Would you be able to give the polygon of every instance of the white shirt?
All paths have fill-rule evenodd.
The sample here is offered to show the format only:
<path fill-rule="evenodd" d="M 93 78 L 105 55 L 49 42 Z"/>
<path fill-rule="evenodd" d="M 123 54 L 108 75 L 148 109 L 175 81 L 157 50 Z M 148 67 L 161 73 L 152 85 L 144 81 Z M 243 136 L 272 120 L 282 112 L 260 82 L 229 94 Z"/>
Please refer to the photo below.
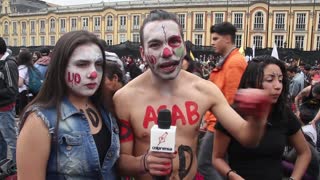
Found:
<path fill-rule="evenodd" d="M 25 90 L 27 90 L 27 86 L 25 84 L 28 84 L 29 82 L 28 70 L 27 66 L 23 65 L 19 65 L 18 68 L 19 74 L 19 78 L 22 78 L 24 81 L 24 83 L 20 88 L 19 86 L 19 93 L 20 93 Z"/>

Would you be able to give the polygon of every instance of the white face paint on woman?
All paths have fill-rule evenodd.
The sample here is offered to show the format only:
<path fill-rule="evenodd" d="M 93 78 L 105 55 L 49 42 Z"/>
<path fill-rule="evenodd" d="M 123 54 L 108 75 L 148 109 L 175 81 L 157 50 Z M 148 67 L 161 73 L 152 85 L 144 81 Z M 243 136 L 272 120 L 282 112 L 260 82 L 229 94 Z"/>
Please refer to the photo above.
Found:
<path fill-rule="evenodd" d="M 96 44 L 91 43 L 85 44 L 80 46 L 75 49 L 71 56 L 66 69 L 65 76 L 66 83 L 69 88 L 69 94 L 74 94 L 72 95 L 86 97 L 91 96 L 95 93 L 99 86 L 101 82 L 103 71 L 102 67 L 103 63 L 103 55 L 99 47 Z"/>
<path fill-rule="evenodd" d="M 142 57 L 146 60 L 151 70 L 155 75 L 161 79 L 166 80 L 170 80 L 176 78 L 179 73 L 181 69 L 182 64 L 182 60 L 186 53 L 184 43 L 180 33 L 180 29 L 178 24 L 172 20 L 164 20 L 162 21 L 155 21 L 147 23 L 144 28 L 143 34 L 144 42 L 143 47 L 144 48 L 140 49 Z"/>

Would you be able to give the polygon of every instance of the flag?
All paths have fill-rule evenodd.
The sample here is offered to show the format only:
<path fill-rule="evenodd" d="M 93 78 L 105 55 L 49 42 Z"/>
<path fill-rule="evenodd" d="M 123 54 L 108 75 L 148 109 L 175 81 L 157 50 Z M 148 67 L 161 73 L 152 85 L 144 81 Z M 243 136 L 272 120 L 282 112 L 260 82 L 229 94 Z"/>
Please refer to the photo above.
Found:
<path fill-rule="evenodd" d="M 279 59 L 277 48 L 276 44 L 274 42 L 273 49 L 271 55 L 271 56 L 277 58 L 275 59 Z"/>
<path fill-rule="evenodd" d="M 195 60 L 194 56 L 191 50 L 190 51 L 190 56 L 193 61 Z"/>
<path fill-rule="evenodd" d="M 239 52 L 241 55 L 245 56 L 245 53 L 243 47 L 240 47 Z"/>
<path fill-rule="evenodd" d="M 252 58 L 256 57 L 255 56 L 255 45 L 253 45 L 252 48 Z"/>

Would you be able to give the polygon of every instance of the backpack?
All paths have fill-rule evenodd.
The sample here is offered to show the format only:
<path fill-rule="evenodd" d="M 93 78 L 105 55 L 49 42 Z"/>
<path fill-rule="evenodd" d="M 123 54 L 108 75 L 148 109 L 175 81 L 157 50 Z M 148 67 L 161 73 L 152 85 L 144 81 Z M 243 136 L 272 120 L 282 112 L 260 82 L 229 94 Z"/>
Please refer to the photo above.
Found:
<path fill-rule="evenodd" d="M 29 67 L 28 70 L 29 82 L 27 86 L 28 86 L 28 88 L 29 92 L 30 92 L 34 95 L 35 95 L 39 92 L 43 82 L 43 80 L 40 72 L 37 68 L 33 67 Z"/>

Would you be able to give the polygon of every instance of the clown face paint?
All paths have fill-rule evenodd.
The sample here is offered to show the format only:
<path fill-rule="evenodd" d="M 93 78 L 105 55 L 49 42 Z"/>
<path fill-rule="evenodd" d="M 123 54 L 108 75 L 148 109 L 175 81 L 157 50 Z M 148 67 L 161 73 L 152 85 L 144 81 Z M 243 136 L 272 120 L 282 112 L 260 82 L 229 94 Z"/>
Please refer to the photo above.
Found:
<path fill-rule="evenodd" d="M 89 44 L 81 45 L 75 49 L 70 58 L 68 65 L 66 69 L 65 77 L 66 83 L 69 88 L 69 94 L 73 94 L 77 96 L 91 96 L 95 93 L 99 86 L 101 82 L 103 70 L 102 69 L 103 60 L 102 53 L 99 47 L 95 44 Z"/>
<path fill-rule="evenodd" d="M 165 80 L 170 80 L 176 78 L 179 73 L 181 69 L 182 64 L 182 60 L 186 53 L 185 47 L 180 32 L 179 26 L 174 21 L 170 20 L 165 20 L 163 21 L 155 21 L 147 23 L 144 29 L 144 41 L 142 53 L 143 58 L 146 60 L 152 72 L 159 78 Z"/>

